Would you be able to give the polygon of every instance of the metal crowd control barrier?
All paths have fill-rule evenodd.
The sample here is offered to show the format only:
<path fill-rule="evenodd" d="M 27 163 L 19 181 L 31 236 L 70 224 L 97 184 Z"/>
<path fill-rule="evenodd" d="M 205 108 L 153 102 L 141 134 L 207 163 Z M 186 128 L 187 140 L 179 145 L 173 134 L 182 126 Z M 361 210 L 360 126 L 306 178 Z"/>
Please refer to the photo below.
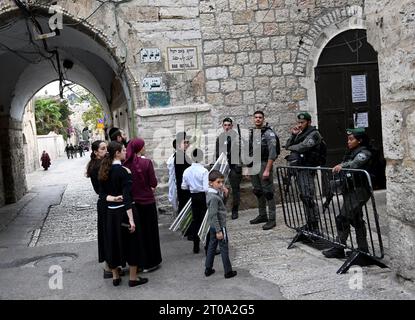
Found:
<path fill-rule="evenodd" d="M 347 260 L 336 273 L 346 273 L 352 265 L 366 266 L 371 265 L 376 265 L 382 268 L 388 267 L 380 261 L 384 256 L 381 233 L 370 176 L 365 170 L 342 169 L 339 173 L 333 173 L 331 168 L 289 167 L 276 167 L 285 223 L 289 228 L 294 229 L 297 233 L 287 249 L 291 249 L 295 242 L 301 241 L 305 243 L 314 244 L 345 249 L 349 249 Z"/>

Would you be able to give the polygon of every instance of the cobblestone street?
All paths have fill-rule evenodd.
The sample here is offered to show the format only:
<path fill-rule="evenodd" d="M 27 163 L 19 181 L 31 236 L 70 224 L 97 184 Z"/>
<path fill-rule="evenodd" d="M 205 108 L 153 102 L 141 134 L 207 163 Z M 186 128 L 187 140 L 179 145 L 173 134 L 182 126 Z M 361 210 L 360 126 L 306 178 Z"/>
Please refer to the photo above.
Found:
<path fill-rule="evenodd" d="M 70 160 L 62 158 L 54 162 L 49 171 L 39 170 L 27 177 L 29 189 L 35 190 L 40 187 L 60 188 L 63 195 L 60 204 L 52 206 L 42 226 L 34 229 L 39 229 L 25 245 L 11 242 L 5 246 L 3 236 L 0 251 L 2 257 L 0 279 L 0 299 L 22 299 L 104 299 L 108 298 L 171 299 L 359 299 L 414 299 L 413 293 L 393 279 L 391 270 L 374 267 L 363 268 L 361 289 L 355 290 L 349 285 L 354 273 L 339 275 L 335 273 L 343 261 L 335 259 L 329 260 L 324 258 L 319 251 L 300 243 L 290 250 L 286 249 L 294 234 L 284 225 L 281 209 L 277 209 L 277 228 L 265 232 L 258 226 L 249 225 L 249 220 L 256 215 L 255 209 L 241 212 L 239 220 L 229 220 L 231 261 L 238 272 L 237 277 L 223 284 L 222 267 L 219 256 L 215 263 L 218 275 L 209 281 L 203 275 L 204 254 L 194 255 L 191 251 L 191 243 L 183 240 L 179 235 L 168 230 L 172 217 L 168 215 L 160 215 L 159 223 L 163 261 L 162 268 L 146 276 L 150 278 L 149 284 L 135 291 L 123 286 L 120 290 L 113 290 L 111 283 L 101 278 L 102 274 L 97 263 L 96 242 L 96 216 L 95 205 L 97 197 L 84 173 L 89 156 Z M 47 289 L 48 267 L 56 264 L 62 266 L 64 274 L 64 290 Z M 5 290 L 4 283 L 12 278 L 21 283 L 9 290 Z M 13 227 L 14 219 L 2 233 Z M 28 277 L 27 270 L 34 270 Z M 218 285 L 222 290 L 217 292 Z M 26 206 L 30 207 L 31 200 Z M 140 292 L 140 296 L 133 293 Z"/>
<path fill-rule="evenodd" d="M 96 240 L 96 206 L 97 196 L 92 188 L 90 181 L 85 175 L 85 169 L 86 165 L 89 160 L 89 152 L 85 157 L 72 159 L 60 158 L 49 171 L 37 171 L 28 177 L 28 185 L 29 189 L 34 185 L 55 185 L 65 184 L 66 188 L 60 205 L 52 207 L 44 224 L 36 245 L 40 246 L 59 243 L 73 243 L 91 241 Z"/>

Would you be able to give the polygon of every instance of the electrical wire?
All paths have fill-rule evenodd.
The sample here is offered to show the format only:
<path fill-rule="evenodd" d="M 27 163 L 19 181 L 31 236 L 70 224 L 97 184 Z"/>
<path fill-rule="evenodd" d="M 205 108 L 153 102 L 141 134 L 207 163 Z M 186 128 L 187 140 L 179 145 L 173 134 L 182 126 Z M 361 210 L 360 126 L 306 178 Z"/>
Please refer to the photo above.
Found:
<path fill-rule="evenodd" d="M 330 49 L 345 46 L 349 46 L 350 49 L 350 44 L 353 43 L 357 42 L 361 42 L 361 40 L 363 40 L 367 39 L 367 36 L 363 36 L 365 37 L 361 37 L 354 40 L 348 41 L 348 40 L 344 38 L 345 43 L 338 44 L 327 46 L 326 45 L 325 49 Z M 359 49 L 361 47 L 360 45 Z M 353 50 L 355 50 L 354 48 Z"/>
<path fill-rule="evenodd" d="M 106 4 L 111 2 L 113 1 L 98 1 L 102 3 L 90 14 L 90 15 L 85 18 L 81 18 L 79 22 L 73 23 L 64 24 L 62 25 L 69 26 L 74 26 L 78 25 L 82 23 L 88 22 L 88 18 L 89 19 L 102 7 Z"/>
<path fill-rule="evenodd" d="M 1 47 L 14 54 L 20 58 L 31 64 L 36 64 L 40 63 L 43 59 L 38 59 L 40 60 L 34 61 L 30 60 L 21 54 L 21 52 L 19 52 L 10 48 L 4 44 L 0 43 L 0 47 Z M 31 54 L 33 54 L 32 52 Z"/>

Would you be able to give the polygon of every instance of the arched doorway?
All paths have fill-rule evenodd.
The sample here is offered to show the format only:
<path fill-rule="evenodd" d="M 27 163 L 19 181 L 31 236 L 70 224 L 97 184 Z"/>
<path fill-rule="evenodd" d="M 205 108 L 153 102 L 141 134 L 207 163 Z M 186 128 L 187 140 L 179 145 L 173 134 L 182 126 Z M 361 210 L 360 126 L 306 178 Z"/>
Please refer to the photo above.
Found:
<path fill-rule="evenodd" d="M 53 36 L 43 37 L 49 33 L 49 20 L 50 16 L 47 9 L 33 6 L 32 11 L 10 10 L 0 13 L 0 68 L 2 76 L 0 80 L 0 134 L 2 138 L 0 160 L 2 175 L 0 175 L 0 205 L 14 202 L 21 198 L 26 190 L 26 184 L 24 170 L 24 150 L 22 126 L 22 121 L 25 107 L 34 94 L 45 85 L 56 80 L 60 81 L 62 85 L 68 81 L 80 84 L 94 94 L 109 115 L 122 115 L 126 131 L 134 129 L 133 102 L 131 91 L 131 74 L 117 55 L 112 42 L 99 30 L 86 22 L 76 21 L 74 17 L 64 14 L 64 23 L 63 28 Z"/>
<path fill-rule="evenodd" d="M 320 56 L 318 64 L 315 70 L 315 76 L 318 116 L 318 126 L 328 145 L 327 165 L 332 166 L 342 161 L 345 150 L 345 132 L 347 128 L 354 128 L 361 127 L 365 128 L 371 140 L 372 147 L 380 154 L 376 156 L 383 160 L 383 152 L 380 91 L 377 53 L 367 41 L 366 30 L 357 29 L 343 32 L 332 39 L 324 49 Z M 385 168 L 382 164 L 376 173 L 375 189 L 382 189 L 386 187 Z"/>

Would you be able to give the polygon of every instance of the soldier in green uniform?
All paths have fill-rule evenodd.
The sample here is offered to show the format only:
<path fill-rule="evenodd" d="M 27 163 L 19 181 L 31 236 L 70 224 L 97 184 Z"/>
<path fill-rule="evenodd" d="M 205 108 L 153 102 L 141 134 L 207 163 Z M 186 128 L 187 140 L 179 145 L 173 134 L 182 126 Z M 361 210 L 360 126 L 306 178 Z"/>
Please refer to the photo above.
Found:
<path fill-rule="evenodd" d="M 339 214 L 336 218 L 336 225 L 338 233 L 339 242 L 345 245 L 350 232 L 350 224 L 355 228 L 357 244 L 359 251 L 368 252 L 368 246 L 366 234 L 366 227 L 363 218 L 363 213 L 362 208 L 371 197 L 371 189 L 366 175 L 358 172 L 351 177 L 346 176 L 342 187 L 343 199 L 343 204 Z M 356 169 L 369 170 L 370 162 L 372 154 L 369 149 L 369 140 L 363 128 L 356 129 L 347 129 L 347 140 L 348 150 L 342 162 L 333 168 L 333 172 L 340 174 L 342 169 Z M 329 258 L 345 258 L 344 247 L 337 246 L 323 251 L 323 255 Z"/>
<path fill-rule="evenodd" d="M 258 202 L 259 215 L 254 219 L 249 221 L 252 224 L 257 224 L 265 222 L 263 226 L 263 230 L 268 230 L 274 228 L 276 225 L 276 205 L 274 193 L 273 174 L 273 164 L 277 157 L 279 152 L 279 142 L 278 138 L 273 130 L 265 124 L 265 119 L 263 111 L 256 111 L 254 114 L 254 119 L 255 129 L 261 130 L 261 136 L 252 134 L 250 136 L 250 148 L 254 153 L 259 152 L 261 153 L 261 159 L 260 172 L 257 174 L 252 176 L 251 179 L 253 187 L 253 192 L 257 198 Z M 266 207 L 268 203 L 268 216 Z"/>
<path fill-rule="evenodd" d="M 306 112 L 302 112 L 297 115 L 297 125 L 291 129 L 291 135 L 286 144 L 285 148 L 292 152 L 286 158 L 290 166 L 315 167 L 319 165 L 319 158 L 320 154 L 319 149 L 322 139 L 322 137 L 318 130 L 313 126 L 311 126 L 311 115 Z M 319 229 L 318 223 L 319 219 L 319 210 L 317 204 L 314 199 L 315 197 L 315 190 L 314 179 L 317 171 L 299 169 L 290 173 L 296 178 L 296 182 L 298 186 L 300 197 L 305 209 L 307 223 L 305 227 L 307 230 L 318 233 Z"/>

